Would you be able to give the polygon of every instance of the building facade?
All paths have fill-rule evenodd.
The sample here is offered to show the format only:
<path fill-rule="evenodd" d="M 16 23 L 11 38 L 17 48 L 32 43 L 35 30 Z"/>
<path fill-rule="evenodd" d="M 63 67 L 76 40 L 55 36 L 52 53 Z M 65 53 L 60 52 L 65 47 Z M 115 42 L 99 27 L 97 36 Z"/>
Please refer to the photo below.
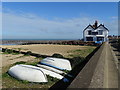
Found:
<path fill-rule="evenodd" d="M 104 42 L 108 41 L 108 34 L 109 30 L 102 24 L 98 25 L 98 23 L 96 20 L 94 25 L 89 25 L 84 29 L 83 33 L 83 37 L 84 41 L 91 41 L 100 42 Z"/>

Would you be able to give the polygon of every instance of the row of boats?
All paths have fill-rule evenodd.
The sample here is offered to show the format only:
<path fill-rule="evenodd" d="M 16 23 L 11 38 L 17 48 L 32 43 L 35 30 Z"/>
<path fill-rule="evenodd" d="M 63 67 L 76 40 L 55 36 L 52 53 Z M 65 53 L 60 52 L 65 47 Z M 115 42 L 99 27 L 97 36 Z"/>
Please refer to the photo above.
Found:
<path fill-rule="evenodd" d="M 70 60 L 65 59 L 57 58 L 48 57 L 44 59 L 39 62 L 36 66 L 21 64 L 13 66 L 8 70 L 9 75 L 10 75 L 15 78 L 19 80 L 25 80 L 31 82 L 37 82 L 39 83 L 44 82 L 48 82 L 47 75 L 48 75 L 55 78 L 60 79 L 64 78 L 64 75 L 68 74 L 65 71 L 67 70 L 68 71 L 72 70 L 71 65 L 69 61 Z"/>

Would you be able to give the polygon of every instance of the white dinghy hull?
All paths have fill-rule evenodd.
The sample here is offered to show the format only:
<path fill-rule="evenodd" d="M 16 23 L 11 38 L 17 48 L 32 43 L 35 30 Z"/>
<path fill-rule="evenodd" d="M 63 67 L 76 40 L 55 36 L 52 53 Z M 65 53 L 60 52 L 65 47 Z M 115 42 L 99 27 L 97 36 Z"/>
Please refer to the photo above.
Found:
<path fill-rule="evenodd" d="M 13 77 L 19 80 L 26 80 L 30 82 L 40 82 L 38 83 L 43 82 L 48 82 L 47 78 L 43 71 L 39 69 L 39 67 L 29 65 L 25 65 L 19 64 L 21 65 L 16 65 L 12 67 L 8 70 L 8 73 Z"/>
<path fill-rule="evenodd" d="M 62 79 L 63 77 L 63 76 L 57 73 L 47 69 L 40 67 L 39 66 L 40 71 L 41 69 L 45 74 L 58 79 Z"/>
<path fill-rule="evenodd" d="M 43 68 L 54 72 L 60 74 L 67 74 L 61 70 L 48 66 L 40 64 L 37 64 L 37 66 Z"/>
<path fill-rule="evenodd" d="M 72 70 L 71 65 L 69 61 L 70 60 L 58 58 L 55 58 L 48 57 L 44 59 L 39 63 L 41 64 L 49 66 L 57 69 L 64 70 Z"/>

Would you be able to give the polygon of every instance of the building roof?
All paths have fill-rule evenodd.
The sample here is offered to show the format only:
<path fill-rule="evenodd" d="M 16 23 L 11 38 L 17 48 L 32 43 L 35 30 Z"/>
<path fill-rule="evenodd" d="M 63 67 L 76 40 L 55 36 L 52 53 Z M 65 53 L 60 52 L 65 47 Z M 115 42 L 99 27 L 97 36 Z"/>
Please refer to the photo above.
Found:
<path fill-rule="evenodd" d="M 84 30 L 85 31 L 89 26 L 94 29 L 92 25 L 89 24 Z"/>
<path fill-rule="evenodd" d="M 102 26 L 107 30 L 109 31 L 104 25 L 100 24 L 96 29 L 97 29 L 101 26 Z"/>
<path fill-rule="evenodd" d="M 101 24 L 95 28 L 94 29 L 94 25 L 90 25 L 90 24 L 83 30 L 85 31 L 89 26 L 94 30 L 98 29 L 100 26 L 101 26 L 107 30 L 110 31 L 102 24 Z"/>

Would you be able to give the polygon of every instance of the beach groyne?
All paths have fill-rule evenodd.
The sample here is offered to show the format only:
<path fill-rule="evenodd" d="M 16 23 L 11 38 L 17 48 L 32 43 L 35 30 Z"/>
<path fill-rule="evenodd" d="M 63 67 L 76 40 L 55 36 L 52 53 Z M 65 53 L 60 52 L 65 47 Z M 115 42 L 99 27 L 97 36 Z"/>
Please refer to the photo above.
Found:
<path fill-rule="evenodd" d="M 0 42 L 0 44 L 5 45 L 24 45 L 37 44 L 52 44 L 65 45 L 84 45 L 93 46 L 100 45 L 95 43 L 96 42 L 91 41 L 85 42 L 81 40 L 2 40 L 2 42 Z"/>

